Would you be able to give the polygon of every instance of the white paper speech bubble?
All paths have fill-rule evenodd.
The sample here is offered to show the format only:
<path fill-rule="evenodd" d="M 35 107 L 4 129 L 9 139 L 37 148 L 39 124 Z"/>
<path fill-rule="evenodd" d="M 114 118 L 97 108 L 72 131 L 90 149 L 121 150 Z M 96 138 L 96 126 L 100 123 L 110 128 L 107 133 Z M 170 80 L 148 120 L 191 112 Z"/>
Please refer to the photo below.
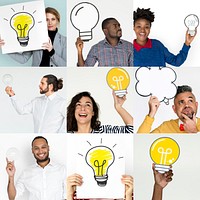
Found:
<path fill-rule="evenodd" d="M 135 76 L 137 80 L 135 87 L 138 94 L 145 97 L 152 95 L 157 97 L 161 103 L 162 102 L 163 102 L 168 105 L 169 103 L 169 99 L 171 99 L 175 96 L 177 88 L 176 89 L 175 81 L 177 76 L 175 72 L 172 68 L 168 67 L 154 67 L 150 68 L 146 67 L 142 67 L 138 68 L 135 74 Z"/>

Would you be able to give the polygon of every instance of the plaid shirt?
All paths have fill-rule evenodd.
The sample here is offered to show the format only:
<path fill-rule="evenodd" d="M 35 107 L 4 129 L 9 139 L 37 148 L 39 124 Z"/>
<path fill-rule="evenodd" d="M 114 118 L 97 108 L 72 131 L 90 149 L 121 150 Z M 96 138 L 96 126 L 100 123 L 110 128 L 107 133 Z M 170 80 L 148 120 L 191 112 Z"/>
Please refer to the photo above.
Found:
<path fill-rule="evenodd" d="M 103 40 L 93 46 L 92 47 L 90 50 L 88 55 L 85 61 L 85 66 L 94 66 L 96 62 L 98 62 L 98 66 L 133 66 L 133 44 L 127 41 L 120 39 L 117 45 L 113 47 L 113 46 L 110 45 L 106 39 Z"/>

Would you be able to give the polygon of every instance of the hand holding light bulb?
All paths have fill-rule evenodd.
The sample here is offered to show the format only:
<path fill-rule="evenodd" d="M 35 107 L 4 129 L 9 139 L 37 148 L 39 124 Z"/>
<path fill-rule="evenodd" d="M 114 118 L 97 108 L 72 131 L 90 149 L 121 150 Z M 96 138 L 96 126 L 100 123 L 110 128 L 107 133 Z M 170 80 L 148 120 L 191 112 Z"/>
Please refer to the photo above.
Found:
<path fill-rule="evenodd" d="M 191 14 L 187 16 L 184 21 L 185 25 L 188 29 L 188 33 L 192 36 L 195 36 L 196 32 L 196 28 L 197 28 L 199 24 L 199 20 L 197 15 Z"/>

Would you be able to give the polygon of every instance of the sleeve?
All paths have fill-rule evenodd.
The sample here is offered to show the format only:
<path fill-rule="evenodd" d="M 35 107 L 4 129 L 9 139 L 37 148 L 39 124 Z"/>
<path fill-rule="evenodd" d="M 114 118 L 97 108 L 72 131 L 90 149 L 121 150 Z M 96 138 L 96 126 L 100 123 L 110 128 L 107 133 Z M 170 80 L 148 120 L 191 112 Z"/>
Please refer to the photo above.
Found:
<path fill-rule="evenodd" d="M 66 133 L 67 129 L 66 131 L 67 124 L 66 126 L 66 121 L 67 109 L 66 111 L 67 105 L 66 100 L 63 100 L 63 101 L 60 108 L 60 112 L 63 118 L 63 123 L 62 123 L 60 128 L 58 132 L 61 133 Z"/>
<path fill-rule="evenodd" d="M 164 53 L 165 59 L 167 63 L 172 65 L 174 66 L 178 66 L 182 65 L 185 61 L 187 57 L 189 49 L 190 49 L 190 46 L 188 46 L 184 44 L 182 48 L 178 54 L 176 55 L 173 54 L 169 52 L 167 48 L 163 46 L 164 48 Z"/>
<path fill-rule="evenodd" d="M 137 132 L 138 133 L 150 133 L 151 132 L 151 128 L 154 121 L 154 118 L 152 118 L 147 115 L 144 120 L 142 124 L 140 126 Z"/>
<path fill-rule="evenodd" d="M 63 192 L 62 190 L 63 195 L 62 196 L 63 200 L 66 200 L 67 198 L 67 187 L 66 182 L 67 184 L 67 178 L 66 169 L 67 168 L 63 167 Z"/>
<path fill-rule="evenodd" d="M 21 103 L 17 100 L 15 95 L 11 97 L 9 98 L 11 98 L 11 102 L 13 106 L 17 112 L 18 114 L 22 115 L 32 113 L 33 109 L 34 100 L 29 103 L 25 105 L 21 105 Z"/>
<path fill-rule="evenodd" d="M 200 119 L 198 117 L 197 119 L 197 129 L 199 133 L 200 131 Z"/>
<path fill-rule="evenodd" d="M 50 57 L 51 63 L 52 61 L 55 65 L 56 66 L 66 66 L 66 37 L 62 36 L 62 39 L 59 45 L 58 46 L 56 45 L 54 50 L 55 50 L 55 53 Z M 57 50 L 56 49 L 59 48 L 60 49 L 59 52 L 59 54 Z"/>
<path fill-rule="evenodd" d="M 132 125 L 120 126 L 105 125 L 101 125 L 99 129 L 99 133 L 133 133 L 133 131 L 134 127 Z"/>
<path fill-rule="evenodd" d="M 131 45 L 131 49 L 129 57 L 128 65 L 130 66 L 134 66 L 133 62 L 134 58 L 133 60 L 133 55 L 134 49 L 132 43 Z"/>
<path fill-rule="evenodd" d="M 97 54 L 95 46 L 93 46 L 90 50 L 85 61 L 85 65 L 83 66 L 94 66 L 95 64 L 98 60 L 97 55 L 96 57 Z"/>
<path fill-rule="evenodd" d="M 24 52 L 18 53 L 19 52 L 13 53 L 8 54 L 11 58 L 18 62 L 22 64 L 26 63 L 30 58 L 32 55 L 32 51 L 26 51 L 28 52 Z"/>
<path fill-rule="evenodd" d="M 15 186 L 16 190 L 16 198 L 15 196 L 16 199 L 21 196 L 22 196 L 25 191 L 24 178 L 25 180 L 25 173 L 23 172 L 18 179 L 16 183 L 16 188 Z"/>

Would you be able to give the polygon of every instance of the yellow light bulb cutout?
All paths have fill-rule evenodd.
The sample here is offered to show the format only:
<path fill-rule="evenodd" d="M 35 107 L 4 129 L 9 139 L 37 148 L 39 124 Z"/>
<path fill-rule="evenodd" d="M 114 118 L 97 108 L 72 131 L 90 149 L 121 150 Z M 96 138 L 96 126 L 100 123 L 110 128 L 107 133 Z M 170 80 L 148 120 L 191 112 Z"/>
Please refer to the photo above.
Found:
<path fill-rule="evenodd" d="M 170 165 L 174 164 L 177 160 L 180 154 L 180 150 L 179 146 L 176 141 L 171 138 L 167 137 L 163 137 L 158 139 L 153 142 L 150 148 L 150 154 L 151 158 L 155 164 L 155 169 L 161 173 L 163 173 L 170 170 Z"/>
<path fill-rule="evenodd" d="M 24 47 L 28 45 L 29 37 L 29 32 L 33 27 L 35 23 L 34 19 L 31 14 L 30 14 L 26 12 L 20 12 L 13 15 L 10 20 L 10 24 L 11 26 L 15 31 L 17 35 L 17 38 L 20 44 L 20 45 Z"/>
<path fill-rule="evenodd" d="M 92 148 L 87 152 L 87 153 L 85 157 L 86 161 L 87 164 L 93 169 L 94 177 L 97 182 L 98 185 L 102 187 L 106 185 L 107 184 L 108 176 L 108 169 L 113 163 L 115 159 L 115 157 L 113 151 L 109 148 L 105 146 L 97 146 Z"/>
<path fill-rule="evenodd" d="M 130 83 L 130 79 L 129 75 L 125 69 L 118 67 L 114 68 L 112 68 L 107 74 L 106 80 L 110 88 L 114 90 L 115 94 L 120 97 L 123 97 L 126 93 L 127 87 L 128 87 Z"/>

